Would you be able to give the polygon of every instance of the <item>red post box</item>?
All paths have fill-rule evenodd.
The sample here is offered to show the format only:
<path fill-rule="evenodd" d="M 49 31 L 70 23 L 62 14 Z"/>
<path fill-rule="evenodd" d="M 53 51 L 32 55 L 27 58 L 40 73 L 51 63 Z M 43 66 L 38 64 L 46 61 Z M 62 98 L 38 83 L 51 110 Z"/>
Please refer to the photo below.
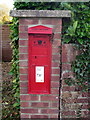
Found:
<path fill-rule="evenodd" d="M 51 70 L 51 55 L 52 51 L 51 53 L 52 48 L 50 47 L 52 47 L 51 40 L 52 32 L 52 28 L 47 27 L 45 26 L 39 25 L 37 26 L 28 28 L 28 38 L 29 36 L 28 42 L 29 40 L 28 49 L 28 81 L 29 79 L 28 86 L 28 90 L 29 94 L 50 94 L 50 86 Z"/>

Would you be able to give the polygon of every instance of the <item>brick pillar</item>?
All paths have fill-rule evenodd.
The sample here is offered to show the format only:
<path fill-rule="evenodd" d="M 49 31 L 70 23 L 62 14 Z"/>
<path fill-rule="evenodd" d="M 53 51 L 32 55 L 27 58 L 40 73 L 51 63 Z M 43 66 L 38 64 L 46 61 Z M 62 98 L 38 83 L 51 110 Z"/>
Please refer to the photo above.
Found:
<path fill-rule="evenodd" d="M 59 85 L 60 71 L 59 67 L 60 61 L 60 50 L 61 38 L 62 22 L 62 18 L 60 17 L 70 17 L 70 11 L 11 11 L 11 16 L 19 17 L 19 52 L 20 70 L 20 103 L 21 107 L 20 108 L 21 118 L 58 118 L 59 110 Z M 28 27 L 32 25 L 36 25 L 51 26 L 53 29 L 54 36 L 52 44 L 52 51 L 51 70 L 51 79 L 50 83 L 51 85 L 50 89 L 51 93 L 49 94 L 28 94 L 28 56 Z"/>

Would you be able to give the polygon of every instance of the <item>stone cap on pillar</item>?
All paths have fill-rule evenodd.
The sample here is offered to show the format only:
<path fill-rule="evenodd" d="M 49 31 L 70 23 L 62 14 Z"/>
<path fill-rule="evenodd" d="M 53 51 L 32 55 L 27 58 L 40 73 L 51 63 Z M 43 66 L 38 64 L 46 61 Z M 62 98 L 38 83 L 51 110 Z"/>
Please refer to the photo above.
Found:
<path fill-rule="evenodd" d="M 69 10 L 11 10 L 10 12 L 10 16 L 15 17 L 48 17 L 52 18 L 53 17 L 58 17 L 56 18 L 60 17 L 58 18 L 62 17 L 60 18 L 65 17 L 71 17 L 71 11 Z"/>

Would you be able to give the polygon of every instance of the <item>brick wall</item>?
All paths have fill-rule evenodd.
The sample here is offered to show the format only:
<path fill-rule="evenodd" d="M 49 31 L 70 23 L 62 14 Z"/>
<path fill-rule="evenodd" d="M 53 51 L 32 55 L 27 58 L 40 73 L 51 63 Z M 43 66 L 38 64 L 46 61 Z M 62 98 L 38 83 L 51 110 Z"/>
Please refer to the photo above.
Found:
<path fill-rule="evenodd" d="M 76 45 L 70 44 L 64 44 L 62 47 L 62 80 L 61 99 L 60 104 L 61 102 L 60 106 L 61 104 L 60 109 L 61 107 L 61 114 L 62 118 L 76 118 L 80 117 L 81 118 L 85 118 L 85 120 L 88 120 L 89 118 L 89 110 L 88 112 L 89 104 L 89 94 L 87 92 L 83 92 L 77 89 L 77 87 L 73 86 L 68 86 L 66 83 L 65 85 L 64 78 L 70 78 L 70 77 L 72 78 L 73 77 L 73 73 L 71 67 L 72 62 L 75 58 L 75 56 L 79 54 L 79 50 L 78 52 L 75 46 Z"/>
<path fill-rule="evenodd" d="M 20 56 L 19 54 L 20 64 L 20 93 L 21 111 L 21 118 L 58 118 L 59 108 L 58 110 L 59 104 L 59 75 L 60 71 L 59 67 L 60 61 L 60 49 L 61 37 L 62 21 L 60 18 L 51 18 L 53 19 L 47 18 L 27 18 L 29 19 L 24 18 L 20 18 L 19 23 L 19 48 Z M 51 94 L 46 95 L 44 94 L 28 94 L 28 31 L 28 26 L 33 25 L 37 25 L 39 24 L 45 25 L 49 26 L 48 25 L 53 27 L 54 38 L 53 39 L 52 45 L 52 49 L 51 72 L 51 89 L 50 87 Z"/>
<path fill-rule="evenodd" d="M 12 50 L 10 44 L 11 41 L 9 35 L 10 37 L 10 29 L 8 25 L 9 24 L 4 24 L 6 25 L 2 25 L 2 61 L 11 61 L 12 57 Z"/>

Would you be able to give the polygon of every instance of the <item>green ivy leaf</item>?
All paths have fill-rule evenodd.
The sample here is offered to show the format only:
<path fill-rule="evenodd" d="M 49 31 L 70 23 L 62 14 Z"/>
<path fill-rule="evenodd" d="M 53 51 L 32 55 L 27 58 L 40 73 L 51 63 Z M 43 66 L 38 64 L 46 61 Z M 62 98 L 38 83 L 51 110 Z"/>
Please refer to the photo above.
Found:
<path fill-rule="evenodd" d="M 78 23 L 78 21 L 75 21 L 73 24 L 74 33 L 75 33 Z"/>
<path fill-rule="evenodd" d="M 81 38 L 77 39 L 80 44 L 83 44 L 83 39 L 79 39 Z"/>
<path fill-rule="evenodd" d="M 20 104 L 19 103 L 15 103 L 14 102 L 13 107 L 18 107 Z"/>

